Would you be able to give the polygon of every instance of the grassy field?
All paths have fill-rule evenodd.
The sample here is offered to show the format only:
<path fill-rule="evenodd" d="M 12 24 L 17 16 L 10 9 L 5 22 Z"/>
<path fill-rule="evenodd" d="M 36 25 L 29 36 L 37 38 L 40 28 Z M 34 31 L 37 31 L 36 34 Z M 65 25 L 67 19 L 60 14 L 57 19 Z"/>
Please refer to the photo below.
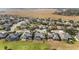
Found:
<path fill-rule="evenodd" d="M 5 45 L 6 46 L 10 49 L 17 50 L 45 50 L 49 49 L 49 45 L 46 43 L 41 42 L 43 41 L 9 41 L 5 42 L 4 40 L 0 40 L 0 50 L 4 50 Z"/>
<path fill-rule="evenodd" d="M 11 41 L 13 42 L 9 41 L 5 42 L 4 40 L 0 40 L 0 50 L 4 50 L 5 45 L 6 46 L 10 49 L 15 50 L 56 50 L 54 49 L 59 50 L 79 50 L 79 42 L 75 42 L 75 44 L 68 44 L 67 42 L 61 41 L 44 41 L 46 42 L 40 41 Z"/>

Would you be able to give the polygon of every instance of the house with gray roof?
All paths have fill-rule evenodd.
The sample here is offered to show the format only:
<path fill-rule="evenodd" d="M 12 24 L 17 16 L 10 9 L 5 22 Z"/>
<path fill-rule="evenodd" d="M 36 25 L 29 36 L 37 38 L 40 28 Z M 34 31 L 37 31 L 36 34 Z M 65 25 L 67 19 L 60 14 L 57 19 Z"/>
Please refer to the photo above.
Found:
<path fill-rule="evenodd" d="M 41 40 L 45 39 L 45 34 L 44 33 L 36 32 L 34 34 L 34 39 L 37 40 Z"/>
<path fill-rule="evenodd" d="M 48 39 L 51 39 L 60 41 L 61 39 L 58 33 L 53 32 L 48 34 Z"/>
<path fill-rule="evenodd" d="M 62 33 L 59 33 L 60 38 L 63 40 L 73 39 L 72 38 L 72 36 L 68 33 L 64 33 L 66 32 Z"/>
<path fill-rule="evenodd" d="M 6 40 L 11 41 L 16 41 L 20 40 L 21 33 L 16 33 L 18 32 L 14 33 L 10 33 L 6 38 Z"/>
<path fill-rule="evenodd" d="M 6 33 L 0 32 L 0 39 L 5 39 L 7 37 L 8 33 Z"/>
<path fill-rule="evenodd" d="M 74 38 L 77 40 L 75 41 L 79 41 L 79 31 Z"/>
<path fill-rule="evenodd" d="M 31 40 L 32 40 L 32 33 L 28 32 L 24 32 L 21 37 L 20 37 L 22 41 Z"/>
<path fill-rule="evenodd" d="M 72 36 L 68 33 L 67 33 L 62 30 L 52 30 L 51 32 L 57 33 L 61 39 L 62 40 L 67 40 L 72 38 Z"/>

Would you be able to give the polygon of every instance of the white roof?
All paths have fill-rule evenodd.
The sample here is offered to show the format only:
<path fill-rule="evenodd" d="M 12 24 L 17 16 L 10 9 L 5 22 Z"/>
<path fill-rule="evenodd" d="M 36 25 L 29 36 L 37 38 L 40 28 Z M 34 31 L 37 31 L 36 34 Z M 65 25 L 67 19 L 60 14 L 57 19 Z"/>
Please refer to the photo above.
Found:
<path fill-rule="evenodd" d="M 64 33 L 64 31 L 62 30 L 51 30 L 51 32 L 60 33 Z"/>
<path fill-rule="evenodd" d="M 36 30 L 37 32 L 46 33 L 48 31 L 45 29 L 41 29 L 43 30 L 37 29 Z"/>

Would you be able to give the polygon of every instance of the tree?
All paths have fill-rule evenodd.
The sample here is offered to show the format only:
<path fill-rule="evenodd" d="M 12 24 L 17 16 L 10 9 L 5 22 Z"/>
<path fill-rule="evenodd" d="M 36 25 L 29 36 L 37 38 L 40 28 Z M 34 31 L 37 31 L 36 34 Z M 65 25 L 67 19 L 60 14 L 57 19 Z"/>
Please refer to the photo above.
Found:
<path fill-rule="evenodd" d="M 60 19 L 58 19 L 59 22 L 63 22 L 62 21 L 61 17 Z"/>
<path fill-rule="evenodd" d="M 75 42 L 76 41 L 74 37 L 76 34 L 77 32 L 78 34 L 78 30 L 74 30 L 73 28 L 71 29 L 65 29 L 65 32 L 69 33 L 69 34 L 73 37 L 69 39 L 72 40 Z"/>
<path fill-rule="evenodd" d="M 17 29 L 20 30 L 21 30 L 21 26 L 17 26 Z"/>
<path fill-rule="evenodd" d="M 7 50 L 9 48 L 6 46 L 4 46 L 4 49 Z"/>
<path fill-rule="evenodd" d="M 74 23 L 74 21 L 73 20 L 69 20 L 70 23 Z"/>
<path fill-rule="evenodd" d="M 76 33 L 77 31 L 73 29 L 65 29 L 65 31 L 71 35 L 76 35 Z"/>

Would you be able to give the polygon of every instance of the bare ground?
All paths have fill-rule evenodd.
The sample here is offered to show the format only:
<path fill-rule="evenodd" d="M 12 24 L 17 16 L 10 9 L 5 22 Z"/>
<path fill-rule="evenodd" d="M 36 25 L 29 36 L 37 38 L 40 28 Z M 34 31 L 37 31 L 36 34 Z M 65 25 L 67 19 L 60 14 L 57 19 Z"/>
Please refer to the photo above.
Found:
<path fill-rule="evenodd" d="M 65 16 L 53 14 L 54 11 L 50 10 L 41 10 L 39 11 L 22 11 L 18 12 L 20 11 L 16 12 L 17 11 L 13 12 L 11 12 L 1 13 L 4 14 L 14 15 L 23 16 L 29 16 L 34 17 L 45 18 L 49 18 L 49 17 L 53 19 L 57 19 L 62 18 L 64 20 L 79 20 L 79 16 Z"/>
<path fill-rule="evenodd" d="M 52 47 L 50 47 L 51 51 L 52 49 L 63 50 L 79 50 L 79 42 L 75 42 L 74 44 L 68 44 L 67 42 L 61 41 L 56 41 L 51 40 L 47 42 L 49 43 L 48 44 Z"/>

